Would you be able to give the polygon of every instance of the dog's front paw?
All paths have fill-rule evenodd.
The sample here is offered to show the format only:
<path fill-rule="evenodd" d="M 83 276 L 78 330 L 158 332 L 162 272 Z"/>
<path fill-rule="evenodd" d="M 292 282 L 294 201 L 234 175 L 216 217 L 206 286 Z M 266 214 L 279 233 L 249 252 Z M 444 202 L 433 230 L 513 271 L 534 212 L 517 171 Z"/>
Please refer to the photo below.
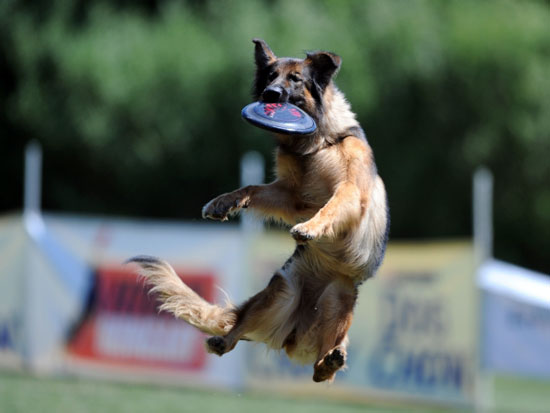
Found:
<path fill-rule="evenodd" d="M 307 223 L 302 223 L 294 226 L 290 231 L 292 236 L 299 244 L 303 244 L 314 239 L 318 237 L 317 232 L 312 229 Z"/>
<path fill-rule="evenodd" d="M 202 212 L 202 217 L 215 220 L 226 221 L 231 213 L 235 212 L 242 207 L 240 204 L 241 203 L 239 199 L 235 197 L 230 195 L 224 194 L 210 201 L 203 207 Z"/>

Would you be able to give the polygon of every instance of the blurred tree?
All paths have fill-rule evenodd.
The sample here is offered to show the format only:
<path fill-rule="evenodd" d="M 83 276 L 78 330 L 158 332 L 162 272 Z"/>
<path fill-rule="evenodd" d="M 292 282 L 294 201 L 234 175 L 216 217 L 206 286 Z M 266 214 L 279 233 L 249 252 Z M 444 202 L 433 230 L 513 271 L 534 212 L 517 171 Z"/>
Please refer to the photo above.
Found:
<path fill-rule="evenodd" d="M 548 2 L 406 1 L 204 1 L 78 1 L 58 0 L 53 2 L 13 0 L 0 3 L 0 118 L 2 173 L 7 178 L 0 201 L 0 210 L 21 208 L 22 147 L 30 139 L 40 139 L 45 149 L 44 207 L 49 210 L 193 219 L 198 219 L 202 204 L 215 195 L 238 186 L 238 160 L 245 151 L 255 148 L 270 159 L 274 144 L 266 133 L 242 123 L 238 112 L 248 101 L 253 70 L 251 37 L 264 37 L 277 54 L 300 56 L 304 50 L 321 48 L 338 52 L 345 61 L 336 81 L 353 105 L 376 153 L 379 170 L 387 185 L 392 213 L 392 237 L 457 237 L 470 235 L 470 183 L 472 171 L 483 163 L 495 172 L 496 256 L 549 273 L 550 261 L 545 251 L 550 249 L 550 162 L 550 77 L 550 7 Z"/>

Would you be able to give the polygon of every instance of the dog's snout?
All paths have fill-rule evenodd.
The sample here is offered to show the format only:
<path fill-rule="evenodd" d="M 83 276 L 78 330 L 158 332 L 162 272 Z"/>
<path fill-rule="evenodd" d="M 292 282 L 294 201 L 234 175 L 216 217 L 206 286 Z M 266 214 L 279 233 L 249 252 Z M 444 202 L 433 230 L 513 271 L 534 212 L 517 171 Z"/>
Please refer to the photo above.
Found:
<path fill-rule="evenodd" d="M 262 100 L 267 103 L 279 103 L 283 101 L 285 96 L 284 89 L 280 86 L 270 86 L 266 88 L 262 94 Z"/>

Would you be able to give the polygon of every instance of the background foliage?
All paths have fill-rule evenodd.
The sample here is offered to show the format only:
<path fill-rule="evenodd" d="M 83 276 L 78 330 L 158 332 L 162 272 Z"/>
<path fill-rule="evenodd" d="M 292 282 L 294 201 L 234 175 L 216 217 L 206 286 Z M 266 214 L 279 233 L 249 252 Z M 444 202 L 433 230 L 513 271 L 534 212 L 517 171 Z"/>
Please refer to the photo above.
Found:
<path fill-rule="evenodd" d="M 249 150 L 258 150 L 270 159 L 274 144 L 267 134 L 242 122 L 239 110 L 249 102 L 253 70 L 251 37 L 263 37 L 278 55 L 303 56 L 303 50 L 324 49 L 340 53 L 344 62 L 336 81 L 353 105 L 375 151 L 378 167 L 388 189 L 392 212 L 391 238 L 467 236 L 471 233 L 471 176 L 477 165 L 487 165 L 495 174 L 495 251 L 497 256 L 550 274 L 550 221 L 550 5 L 543 1 L 315 1 L 311 0 L 247 1 L 52 1 L 7 0 L 0 3 L 0 173 L 3 178 L 0 211 L 22 208 L 22 153 L 25 143 L 36 138 L 44 147 L 44 207 L 48 210 L 186 219 L 199 219 L 201 206 L 213 196 L 237 187 L 240 155 Z"/>

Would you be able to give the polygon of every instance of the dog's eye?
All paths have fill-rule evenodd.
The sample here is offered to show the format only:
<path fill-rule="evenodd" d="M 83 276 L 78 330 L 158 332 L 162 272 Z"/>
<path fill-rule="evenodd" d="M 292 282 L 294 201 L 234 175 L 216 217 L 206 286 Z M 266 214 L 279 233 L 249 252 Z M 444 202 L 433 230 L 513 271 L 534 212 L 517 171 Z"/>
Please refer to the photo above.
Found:
<path fill-rule="evenodd" d="M 302 81 L 301 77 L 296 74 L 292 74 L 292 73 L 288 75 L 288 79 L 294 82 L 300 82 Z"/>
<path fill-rule="evenodd" d="M 268 75 L 268 79 L 270 82 L 274 80 L 279 76 L 277 72 L 275 71 L 273 72 L 272 72 Z"/>

